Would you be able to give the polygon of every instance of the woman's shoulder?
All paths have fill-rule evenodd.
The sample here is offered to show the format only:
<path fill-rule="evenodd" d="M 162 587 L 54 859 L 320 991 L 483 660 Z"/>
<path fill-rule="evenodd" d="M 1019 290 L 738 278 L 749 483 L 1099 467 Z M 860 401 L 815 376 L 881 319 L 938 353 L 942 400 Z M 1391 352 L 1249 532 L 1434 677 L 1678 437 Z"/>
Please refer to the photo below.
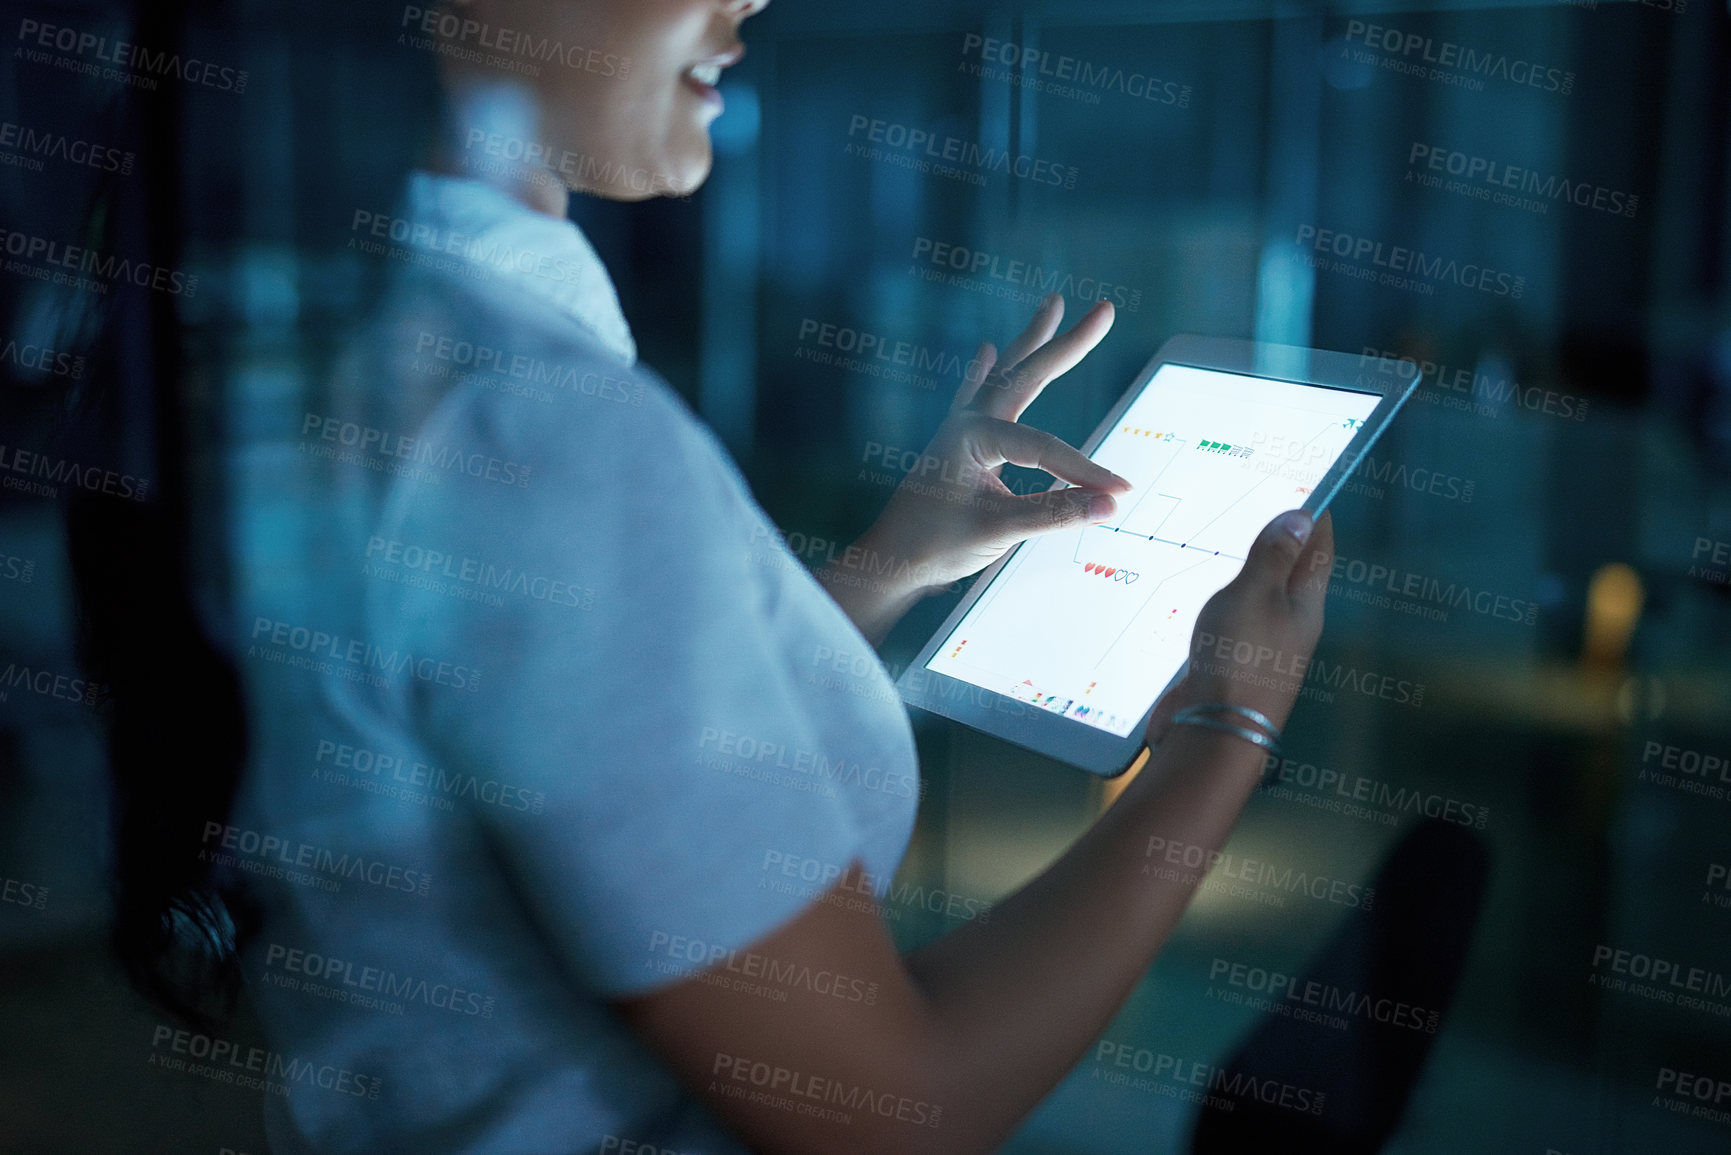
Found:
<path fill-rule="evenodd" d="M 380 400 L 392 410 L 372 422 L 395 438 L 416 470 L 396 478 L 396 502 L 467 507 L 479 502 L 509 518 L 572 517 L 597 510 L 592 496 L 629 486 L 656 495 L 670 518 L 750 534 L 761 528 L 762 514 L 729 453 L 674 388 L 650 367 L 627 357 L 574 316 L 542 301 L 421 277 L 401 285 L 373 321 L 345 372 L 355 393 Z"/>
<path fill-rule="evenodd" d="M 583 323 L 579 317 L 546 301 L 434 270 L 401 280 L 360 341 L 346 371 L 358 390 L 385 397 L 407 424 L 465 422 L 483 427 L 490 435 L 558 454 L 634 452 L 646 442 L 679 447 L 703 456 L 726 455 L 679 395 L 658 374 Z"/>

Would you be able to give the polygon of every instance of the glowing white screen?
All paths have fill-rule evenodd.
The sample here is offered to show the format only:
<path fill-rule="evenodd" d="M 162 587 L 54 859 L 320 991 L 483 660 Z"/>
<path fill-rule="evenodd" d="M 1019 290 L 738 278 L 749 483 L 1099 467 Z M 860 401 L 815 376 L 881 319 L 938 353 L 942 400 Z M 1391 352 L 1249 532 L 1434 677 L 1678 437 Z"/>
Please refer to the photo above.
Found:
<path fill-rule="evenodd" d="M 1135 484 L 1107 523 L 1035 538 L 1022 546 L 926 663 L 927 669 L 1043 708 L 1125 737 L 1186 659 L 1197 615 L 1209 597 L 1235 577 L 1256 534 L 1277 513 L 1301 506 L 1381 400 L 1377 395 L 1165 364 L 1091 456 Z"/>

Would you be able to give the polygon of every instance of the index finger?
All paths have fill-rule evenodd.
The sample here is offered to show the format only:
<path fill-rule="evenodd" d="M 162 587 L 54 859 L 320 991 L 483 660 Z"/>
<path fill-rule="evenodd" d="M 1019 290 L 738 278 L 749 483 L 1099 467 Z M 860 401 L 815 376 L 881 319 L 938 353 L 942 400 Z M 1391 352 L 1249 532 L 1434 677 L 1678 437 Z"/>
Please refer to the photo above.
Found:
<path fill-rule="evenodd" d="M 1061 294 L 1055 291 L 1042 300 L 1028 326 L 1005 350 L 1002 359 L 1002 364 L 1007 368 L 1013 367 L 1032 352 L 1052 339 L 1062 320 L 1064 312 L 1064 300 Z"/>
<path fill-rule="evenodd" d="M 1112 303 L 1102 300 L 1066 332 L 1045 343 L 1017 364 L 996 370 L 982 386 L 975 400 L 976 407 L 988 415 L 1011 421 L 1017 420 L 1048 383 L 1079 363 L 1109 331 L 1115 315 Z"/>
<path fill-rule="evenodd" d="M 1051 433 L 1012 422 L 999 421 L 991 424 L 979 435 L 977 443 L 986 463 L 993 466 L 1004 463 L 1039 469 L 1073 485 L 1121 493 L 1132 489 L 1132 483 L 1095 462 L 1078 450 Z"/>

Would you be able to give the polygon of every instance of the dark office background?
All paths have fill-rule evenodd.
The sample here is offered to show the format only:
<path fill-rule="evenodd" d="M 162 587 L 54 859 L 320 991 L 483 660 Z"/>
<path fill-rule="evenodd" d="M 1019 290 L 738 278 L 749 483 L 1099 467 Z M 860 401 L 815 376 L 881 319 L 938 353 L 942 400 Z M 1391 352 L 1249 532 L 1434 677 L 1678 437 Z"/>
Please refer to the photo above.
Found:
<path fill-rule="evenodd" d="M 1731 977 L 1731 775 L 1700 767 L 1731 756 L 1731 290 L 1727 249 L 1731 22 L 1720 2 L 1382 5 L 779 0 L 746 27 L 749 58 L 729 75 L 713 178 L 690 200 L 573 206 L 615 277 L 643 355 L 717 429 L 795 550 L 817 564 L 863 529 L 889 496 L 887 451 L 923 447 L 980 340 L 1004 344 L 1024 325 L 1037 289 L 930 259 L 940 244 L 1002 272 L 1015 261 L 1120 291 L 1117 322 L 1102 347 L 1037 402 L 1025 419 L 1079 442 L 1165 338 L 1193 332 L 1412 358 L 1435 368 L 1377 453 L 1377 468 L 1334 505 L 1341 556 L 1519 600 L 1519 621 L 1455 605 L 1442 620 L 1377 604 L 1367 582 L 1337 581 L 1320 656 L 1337 666 L 1423 687 L 1421 704 L 1341 688 L 1301 703 L 1285 742 L 1295 760 L 1450 806 L 1450 836 L 1416 874 L 1462 902 L 1429 921 L 1440 969 L 1458 946 L 1461 974 L 1410 1087 L 1360 1072 L 1347 1084 L 1397 1106 L 1390 1153 L 1731 1151 L 1731 1116 L 1694 1117 L 1662 1070 L 1731 1080 L 1731 995 L 1701 993 L 1701 1006 L 1606 987 L 1615 951 Z M 343 139 L 364 74 L 313 68 L 320 37 L 294 10 L 211 2 L 157 26 L 249 71 L 246 93 L 179 92 L 125 137 L 150 188 L 170 189 L 135 231 L 201 277 L 198 294 L 140 312 L 139 360 L 173 358 L 188 382 L 196 445 L 247 444 L 263 406 L 297 407 L 321 355 L 319 317 L 341 315 L 366 289 L 324 279 L 325 241 L 303 230 L 327 166 L 390 152 L 393 142 Z M 0 873 L 46 900 L 0 902 L 0 1150 L 263 1152 L 256 1096 L 148 1067 L 152 1012 L 106 960 L 106 800 L 95 712 L 76 702 L 0 687 Z M 928 793 L 902 879 L 980 902 L 1006 894 L 1056 856 L 1110 798 L 1112 786 L 948 723 L 917 719 Z M 1205 891 L 1106 1039 L 1193 1063 L 1223 1063 L 1269 1025 L 1254 1008 L 1222 1002 L 1217 959 L 1299 975 L 1365 927 L 1420 912 L 1219 889 Z M 59 502 L 0 490 L 0 662 L 77 672 Z M 1329 793 L 1296 783 L 1254 799 L 1227 851 L 1366 886 L 1420 817 L 1412 809 L 1329 810 Z M 1196 1125 L 1196 1105 L 1107 1077 L 1120 1069 L 1090 1053 L 1004 1150 L 1079 1154 L 1184 1150 Z M 0 66 L 0 119 L 102 135 L 120 90 L 7 54 Z M 909 168 L 906 148 L 866 157 L 863 119 L 1074 168 L 1073 188 L 989 171 L 977 182 Z M 0 212 L 20 231 L 74 238 L 100 173 L 54 164 L 0 167 Z M 0 410 L 6 447 L 62 452 L 72 375 L 8 363 Z M 1402 70 L 1422 56 L 1367 46 L 1361 24 L 1524 64 L 1567 82 L 1462 84 Z M 1508 275 L 1487 289 L 1434 277 L 1396 288 L 1353 274 L 1382 267 L 1313 247 L 1322 230 Z M 979 76 L 986 40 L 1157 80 L 1172 101 L 1135 96 L 1109 80 L 1042 93 L 1035 64 Z M 219 606 L 227 525 L 215 465 L 186 483 L 203 515 L 197 597 Z M 1448 172 L 1451 155 L 1586 188 L 1586 203 L 1526 191 L 1527 205 L 1498 203 L 1488 182 Z M 78 333 L 78 316 L 49 318 L 31 281 L 6 275 L 6 336 Z M 825 362 L 852 333 L 917 350 L 906 381 Z M 125 15 L 104 6 L 5 2 L 6 17 L 96 26 Z M 955 601 L 924 604 L 888 639 L 884 658 L 899 670 Z M 892 925 L 908 944 L 942 932 L 957 919 L 905 903 Z M 1292 1078 L 1321 1088 L 1330 1051 Z"/>

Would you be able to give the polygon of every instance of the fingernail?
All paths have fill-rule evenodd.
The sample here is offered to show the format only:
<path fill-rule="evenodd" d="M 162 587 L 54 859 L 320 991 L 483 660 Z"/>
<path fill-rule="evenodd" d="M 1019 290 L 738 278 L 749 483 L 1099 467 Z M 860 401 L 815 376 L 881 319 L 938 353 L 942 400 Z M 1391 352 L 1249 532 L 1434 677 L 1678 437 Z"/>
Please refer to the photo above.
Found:
<path fill-rule="evenodd" d="M 1300 547 L 1308 541 L 1315 523 L 1309 514 L 1301 510 L 1294 510 L 1281 515 L 1280 521 L 1281 527 Z"/>
<path fill-rule="evenodd" d="M 1088 518 L 1093 521 L 1099 521 L 1107 519 L 1115 512 L 1116 502 L 1111 495 L 1104 493 L 1096 493 L 1088 501 Z"/>
<path fill-rule="evenodd" d="M 1118 484 L 1123 490 L 1127 491 L 1134 488 L 1134 484 L 1128 479 L 1114 473 L 1109 476 L 1111 476 L 1114 482 Z"/>

